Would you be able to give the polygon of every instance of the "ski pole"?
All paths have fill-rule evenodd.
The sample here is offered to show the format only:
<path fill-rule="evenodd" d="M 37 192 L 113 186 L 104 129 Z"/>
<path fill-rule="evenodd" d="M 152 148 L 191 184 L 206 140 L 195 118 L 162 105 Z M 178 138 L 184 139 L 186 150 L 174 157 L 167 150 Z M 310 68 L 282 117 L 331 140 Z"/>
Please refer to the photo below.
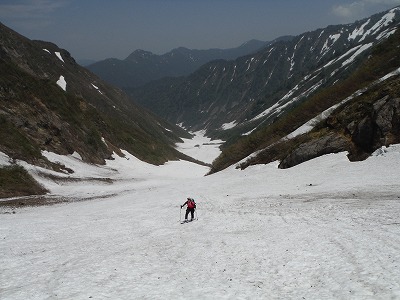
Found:
<path fill-rule="evenodd" d="M 180 223 L 181 221 L 181 217 L 182 205 L 180 208 Z"/>

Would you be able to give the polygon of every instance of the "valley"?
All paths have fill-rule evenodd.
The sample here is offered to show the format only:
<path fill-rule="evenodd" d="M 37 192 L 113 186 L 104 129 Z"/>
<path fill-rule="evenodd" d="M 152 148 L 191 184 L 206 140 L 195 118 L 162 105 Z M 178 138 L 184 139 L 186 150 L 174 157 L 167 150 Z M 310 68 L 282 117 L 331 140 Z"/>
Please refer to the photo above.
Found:
<path fill-rule="evenodd" d="M 75 172 L 74 178 L 82 180 L 55 182 L 46 177 L 35 176 L 53 195 L 86 200 L 40 207 L 27 207 L 14 210 L 8 207 L 0 208 L 0 227 L 1 267 L 0 295 L 5 299 L 39 299 L 46 298 L 69 299 L 106 298 L 185 299 L 189 297 L 199 299 L 266 298 L 270 299 L 293 298 L 319 299 L 324 298 L 382 299 L 397 298 L 400 292 L 399 280 L 400 202 L 399 169 L 391 166 L 400 164 L 400 150 L 398 145 L 382 149 L 363 162 L 350 163 L 344 153 L 327 155 L 289 169 L 278 169 L 276 163 L 254 166 L 242 171 L 231 168 L 216 174 L 204 177 L 208 168 L 184 161 L 173 162 L 157 167 L 146 164 L 130 156 L 109 161 L 105 166 L 89 166 L 76 158 L 48 154 L 49 159 L 61 161 Z M 204 158 L 212 159 L 216 154 L 215 148 L 206 145 L 207 140 L 198 135 L 194 139 L 178 145 L 180 149 Z M 197 221 L 180 225 L 185 210 L 179 208 L 187 197 L 193 197 L 197 203 Z M 112 178 L 113 185 L 99 179 Z M 31 166 L 33 174 L 39 168 Z"/>
<path fill-rule="evenodd" d="M 46 299 L 367 299 L 375 300 L 400 299 L 400 30 L 400 7 L 395 7 L 349 24 L 333 25 L 265 42 L 252 40 L 236 48 L 197 50 L 180 47 L 161 55 L 138 49 L 123 60 L 108 58 L 85 68 L 79 65 L 68 51 L 50 42 L 31 40 L 0 22 L 0 298 L 9 300 Z M 181 206 L 189 196 L 197 202 L 195 221 L 184 223 L 186 208 Z M 57 6 L 45 7 L 48 13 L 67 6 L 67 0 Z M 112 36 L 101 36 L 109 46 Z M 14 5 L 0 7 L 16 10 Z M 129 36 L 138 28 L 132 26 Z"/>

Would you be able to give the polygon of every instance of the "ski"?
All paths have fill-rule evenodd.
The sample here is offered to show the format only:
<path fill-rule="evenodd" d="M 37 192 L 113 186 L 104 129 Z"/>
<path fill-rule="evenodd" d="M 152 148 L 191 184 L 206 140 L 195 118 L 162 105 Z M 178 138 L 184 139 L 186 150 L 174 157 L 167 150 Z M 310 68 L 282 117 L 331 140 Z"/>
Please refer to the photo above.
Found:
<path fill-rule="evenodd" d="M 182 224 L 189 223 L 197 220 L 198 219 L 194 219 L 192 220 L 186 220 L 179 222 Z"/>

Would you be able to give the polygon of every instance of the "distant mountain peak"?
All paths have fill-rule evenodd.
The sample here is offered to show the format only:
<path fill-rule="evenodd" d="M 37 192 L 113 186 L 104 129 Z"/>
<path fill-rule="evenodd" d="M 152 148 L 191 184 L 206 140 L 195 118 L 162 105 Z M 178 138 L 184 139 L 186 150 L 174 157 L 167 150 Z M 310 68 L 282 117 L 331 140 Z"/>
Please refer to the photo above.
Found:
<path fill-rule="evenodd" d="M 156 55 L 149 51 L 144 50 L 140 49 L 137 49 L 128 56 L 125 60 L 130 61 L 135 61 L 143 59 L 148 59 L 148 58 L 156 56 Z"/>
<path fill-rule="evenodd" d="M 249 40 L 240 45 L 240 47 L 248 46 L 248 45 L 252 44 L 256 44 L 256 43 L 260 44 L 264 44 L 266 42 L 264 41 L 263 41 L 255 39 L 250 39 L 252 40 Z"/>
<path fill-rule="evenodd" d="M 226 60 L 232 60 L 244 55 L 248 55 L 257 51 L 268 44 L 268 43 L 255 40 L 251 40 L 244 45 L 235 48 L 227 49 L 210 49 L 206 50 L 190 49 L 181 46 L 161 55 L 152 54 L 152 52 L 139 49 L 134 51 L 125 60 L 119 61 L 106 59 L 90 65 L 86 67 L 103 79 L 122 88 L 134 88 L 164 77 L 176 77 L 188 75 L 203 65 L 213 60 L 223 59 Z"/>

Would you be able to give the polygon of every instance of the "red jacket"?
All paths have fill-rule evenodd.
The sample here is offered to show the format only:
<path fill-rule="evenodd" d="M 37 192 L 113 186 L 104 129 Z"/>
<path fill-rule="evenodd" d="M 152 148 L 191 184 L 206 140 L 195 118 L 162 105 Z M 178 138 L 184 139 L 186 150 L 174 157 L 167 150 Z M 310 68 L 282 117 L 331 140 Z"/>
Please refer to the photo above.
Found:
<path fill-rule="evenodd" d="M 188 208 L 188 209 L 192 209 L 196 208 L 196 204 L 194 200 L 192 199 L 188 199 L 181 207 L 185 206 L 186 204 Z"/>

